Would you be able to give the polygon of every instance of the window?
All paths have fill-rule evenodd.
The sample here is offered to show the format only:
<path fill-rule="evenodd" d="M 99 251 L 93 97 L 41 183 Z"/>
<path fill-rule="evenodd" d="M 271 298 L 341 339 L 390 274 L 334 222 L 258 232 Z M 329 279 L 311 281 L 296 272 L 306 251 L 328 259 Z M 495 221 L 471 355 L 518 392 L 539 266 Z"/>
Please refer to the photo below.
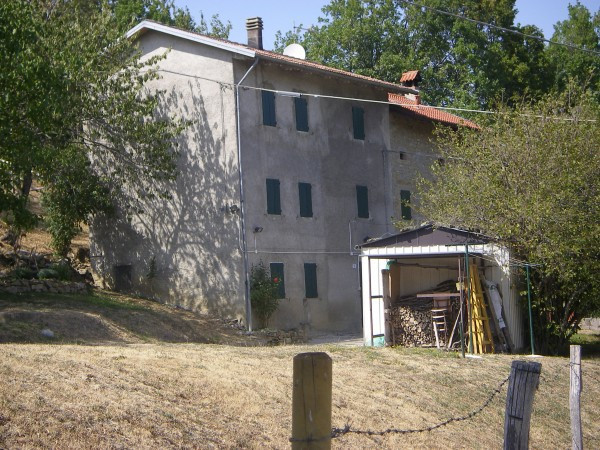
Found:
<path fill-rule="evenodd" d="M 411 220 L 412 216 L 412 210 L 411 212 L 410 202 L 411 192 L 408 190 L 401 190 L 401 218 L 404 220 Z"/>
<path fill-rule="evenodd" d="M 262 91 L 262 99 L 263 121 L 263 125 L 272 126 L 276 126 L 275 101 L 275 96 L 274 92 L 268 91 Z"/>
<path fill-rule="evenodd" d="M 353 135 L 354 139 L 363 140 L 365 139 L 364 120 L 364 109 L 360 107 L 352 107 L 353 131 Z"/>
<path fill-rule="evenodd" d="M 317 281 L 317 274 L 316 269 L 317 267 L 315 263 L 304 263 L 305 283 L 305 298 L 318 298 Z"/>
<path fill-rule="evenodd" d="M 361 218 L 369 218 L 368 195 L 368 188 L 365 186 L 361 186 L 357 185 L 356 188 L 357 207 L 358 217 Z"/>
<path fill-rule="evenodd" d="M 309 132 L 308 120 L 307 101 L 305 98 L 298 97 L 294 98 L 296 121 L 296 127 L 297 131 Z"/>
<path fill-rule="evenodd" d="M 273 280 L 277 279 L 278 283 L 278 298 L 285 298 L 285 294 L 284 271 L 284 263 L 270 263 L 270 271 L 271 279 Z"/>
<path fill-rule="evenodd" d="M 280 181 L 276 179 L 266 179 L 267 201 L 267 214 L 279 215 L 281 214 L 280 193 Z"/>
<path fill-rule="evenodd" d="M 313 217 L 312 204 L 311 183 L 303 183 L 298 183 L 299 193 L 300 217 Z"/>

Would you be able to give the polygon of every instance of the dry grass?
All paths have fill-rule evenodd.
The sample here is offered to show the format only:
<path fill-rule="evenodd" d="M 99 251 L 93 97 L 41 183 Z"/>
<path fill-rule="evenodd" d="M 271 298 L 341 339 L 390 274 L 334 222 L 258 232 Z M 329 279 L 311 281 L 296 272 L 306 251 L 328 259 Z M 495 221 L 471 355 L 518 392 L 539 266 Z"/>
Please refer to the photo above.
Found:
<path fill-rule="evenodd" d="M 334 427 L 350 423 L 356 427 L 380 430 L 392 426 L 404 428 L 429 424 L 469 411 L 481 403 L 499 382 L 507 376 L 513 357 L 490 356 L 480 360 L 461 360 L 450 355 L 414 350 L 290 346 L 273 348 L 259 347 L 254 348 L 201 344 L 141 344 L 92 346 L 3 344 L 0 350 L 0 447 L 107 448 L 137 447 L 142 448 L 184 447 L 189 448 L 287 448 L 291 422 L 292 358 L 297 352 L 326 350 L 334 360 L 333 411 Z M 383 437 L 345 436 L 334 441 L 334 448 L 466 447 L 471 448 L 496 448 L 501 447 L 505 388 L 488 408 L 471 421 L 450 425 L 434 432 L 416 435 Z M 535 399 L 530 445 L 534 448 L 566 448 L 570 446 L 568 404 L 568 366 L 564 358 L 543 358 L 543 379 Z M 596 400 L 600 392 L 599 382 L 584 380 L 583 405 L 584 445 L 597 448 L 600 434 L 600 417 Z M 584 361 L 584 371 L 600 380 L 600 361 Z"/>

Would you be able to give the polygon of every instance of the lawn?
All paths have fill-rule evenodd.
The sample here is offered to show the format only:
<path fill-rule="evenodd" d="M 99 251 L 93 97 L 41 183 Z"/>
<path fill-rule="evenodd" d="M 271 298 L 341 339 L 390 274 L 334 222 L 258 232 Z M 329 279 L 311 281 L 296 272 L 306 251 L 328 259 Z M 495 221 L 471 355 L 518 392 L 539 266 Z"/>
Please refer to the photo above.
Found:
<path fill-rule="evenodd" d="M 478 359 L 459 359 L 453 355 L 419 350 L 377 349 L 322 346 L 245 347 L 208 344 L 173 344 L 86 345 L 2 344 L 0 350 L 0 447 L 107 448 L 154 448 L 177 447 L 226 448 L 287 448 L 291 425 L 292 357 L 301 351 L 327 351 L 333 359 L 333 425 L 339 427 L 348 423 L 357 428 L 380 430 L 390 427 L 413 428 L 435 423 L 476 409 L 508 374 L 513 357 L 497 355 Z M 452 424 L 432 432 L 413 435 L 376 437 L 348 435 L 334 440 L 334 448 L 464 447 L 471 448 L 498 448 L 502 446 L 503 418 L 506 387 L 483 412 L 470 421 Z M 567 360 L 562 358 L 542 358 L 542 378 L 535 400 L 531 431 L 531 448 L 565 448 L 570 446 L 568 400 L 569 385 Z M 585 360 L 584 365 L 584 388 L 582 398 L 584 445 L 597 448 L 600 434 L 599 408 L 596 400 L 600 394 L 600 360 Z"/>

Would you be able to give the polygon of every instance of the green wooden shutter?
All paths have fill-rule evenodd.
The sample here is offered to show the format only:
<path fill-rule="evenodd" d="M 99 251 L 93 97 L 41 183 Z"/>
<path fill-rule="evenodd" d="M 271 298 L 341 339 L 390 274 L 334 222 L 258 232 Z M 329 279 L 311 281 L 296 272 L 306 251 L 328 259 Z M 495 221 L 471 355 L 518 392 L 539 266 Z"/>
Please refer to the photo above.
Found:
<path fill-rule="evenodd" d="M 267 214 L 281 215 L 280 192 L 280 181 L 276 179 L 266 179 L 267 201 Z"/>
<path fill-rule="evenodd" d="M 305 294 L 306 298 L 318 298 L 317 281 L 317 274 L 316 269 L 317 267 L 315 263 L 304 263 L 305 281 Z"/>
<path fill-rule="evenodd" d="M 311 183 L 302 183 L 302 182 L 298 184 L 299 192 L 300 216 L 303 217 L 313 217 L 312 204 Z"/>
<path fill-rule="evenodd" d="M 263 120 L 263 124 L 269 126 L 276 126 L 275 103 L 275 96 L 274 92 L 268 91 L 262 91 L 262 98 Z"/>
<path fill-rule="evenodd" d="M 279 282 L 278 287 L 278 298 L 285 298 L 285 292 L 284 269 L 284 263 L 270 263 L 270 271 L 271 279 L 274 280 L 277 278 Z"/>
<path fill-rule="evenodd" d="M 365 140 L 364 119 L 364 109 L 360 107 L 352 107 L 353 129 L 353 133 L 354 139 Z"/>
<path fill-rule="evenodd" d="M 401 216 L 403 220 L 411 220 L 412 217 L 412 213 L 410 205 L 411 192 L 408 190 L 401 190 Z"/>
<path fill-rule="evenodd" d="M 356 187 L 357 209 L 359 218 L 369 218 L 368 194 L 368 188 L 365 186 L 361 186 L 357 185 Z"/>
<path fill-rule="evenodd" d="M 304 98 L 299 97 L 294 99 L 295 106 L 296 120 L 296 129 L 299 131 L 309 132 L 308 120 L 307 100 Z"/>

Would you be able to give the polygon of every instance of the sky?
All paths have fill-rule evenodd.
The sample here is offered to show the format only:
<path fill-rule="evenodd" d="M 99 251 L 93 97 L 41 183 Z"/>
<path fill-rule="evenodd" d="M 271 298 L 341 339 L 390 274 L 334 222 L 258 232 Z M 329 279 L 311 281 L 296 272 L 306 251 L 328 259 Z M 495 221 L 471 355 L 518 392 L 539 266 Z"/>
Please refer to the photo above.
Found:
<path fill-rule="evenodd" d="M 225 22 L 229 20 L 233 26 L 230 36 L 230 40 L 243 43 L 247 41 L 245 26 L 245 19 L 258 16 L 262 17 L 264 26 L 263 41 L 265 49 L 272 49 L 276 33 L 279 29 L 283 32 L 291 30 L 294 25 L 307 28 L 314 24 L 318 24 L 318 17 L 322 16 L 321 8 L 330 2 L 325 0 L 296 0 L 292 1 L 274 0 L 222 0 L 218 2 L 203 0 L 175 0 L 175 4 L 180 7 L 187 7 L 198 22 L 201 10 L 207 22 L 213 14 L 219 14 L 221 19 Z M 515 21 L 523 25 L 528 24 L 535 25 L 542 29 L 546 38 L 550 39 L 554 31 L 553 26 L 557 21 L 566 19 L 568 15 L 567 5 L 577 0 L 517 0 L 516 5 L 519 12 Z M 600 0 L 580 0 L 592 13 L 600 10 Z"/>

